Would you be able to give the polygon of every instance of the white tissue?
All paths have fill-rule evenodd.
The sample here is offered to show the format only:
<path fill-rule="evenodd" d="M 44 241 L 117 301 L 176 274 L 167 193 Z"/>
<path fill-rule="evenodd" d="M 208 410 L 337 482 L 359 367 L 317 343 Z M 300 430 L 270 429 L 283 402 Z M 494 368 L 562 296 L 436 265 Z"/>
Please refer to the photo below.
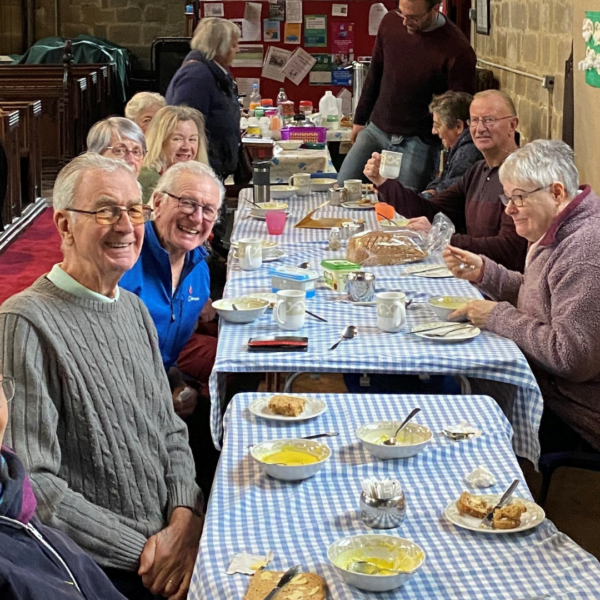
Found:
<path fill-rule="evenodd" d="M 398 480 L 386 478 L 380 480 L 374 477 L 370 477 L 370 478 L 363 480 L 361 486 L 364 493 L 371 498 L 382 499 L 390 499 L 399 496 L 402 492 L 402 486 Z"/>
<path fill-rule="evenodd" d="M 485 467 L 479 466 L 470 473 L 466 475 L 464 479 L 470 486 L 480 488 L 485 488 L 490 487 L 496 484 L 496 479 L 494 475 Z"/>
<path fill-rule="evenodd" d="M 240 573 L 249 575 L 253 575 L 255 572 L 264 567 L 273 560 L 273 552 L 269 550 L 266 556 L 253 555 L 246 552 L 242 552 L 235 555 L 232 560 L 227 571 L 227 574 L 232 575 L 236 573 Z"/>

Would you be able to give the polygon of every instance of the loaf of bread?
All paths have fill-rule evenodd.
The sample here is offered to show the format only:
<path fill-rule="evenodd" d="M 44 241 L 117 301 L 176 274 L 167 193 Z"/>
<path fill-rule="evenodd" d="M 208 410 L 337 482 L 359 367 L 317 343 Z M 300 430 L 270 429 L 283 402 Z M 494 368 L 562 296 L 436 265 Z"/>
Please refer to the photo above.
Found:
<path fill-rule="evenodd" d="M 276 394 L 271 397 L 268 406 L 271 411 L 276 414 L 293 417 L 298 416 L 304 411 L 305 405 L 305 400 L 300 397 L 282 394 Z"/>
<path fill-rule="evenodd" d="M 395 232 L 369 231 L 351 237 L 348 241 L 346 258 L 350 261 L 357 263 L 363 266 L 394 265 L 418 261 L 428 256 L 427 252 L 420 247 L 421 238 L 418 234 L 408 231 Z"/>
<path fill-rule="evenodd" d="M 311 573 L 299 573 L 286 585 L 285 585 L 277 595 L 277 600 L 325 600 L 326 594 L 325 582 L 319 575 Z M 258 570 L 253 576 L 246 594 L 243 600 L 262 600 L 273 590 L 285 572 L 281 572 L 262 570 Z"/>

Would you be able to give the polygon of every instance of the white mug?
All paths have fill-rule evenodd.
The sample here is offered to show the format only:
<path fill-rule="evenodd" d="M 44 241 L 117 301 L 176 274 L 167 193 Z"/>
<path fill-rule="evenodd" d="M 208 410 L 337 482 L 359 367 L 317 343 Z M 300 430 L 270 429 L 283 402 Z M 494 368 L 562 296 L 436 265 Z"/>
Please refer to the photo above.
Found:
<path fill-rule="evenodd" d="M 289 179 L 289 185 L 291 186 L 298 187 L 298 191 L 295 193 L 299 196 L 306 196 L 310 194 L 310 187 L 311 177 L 309 173 L 298 173 L 293 175 Z"/>
<path fill-rule="evenodd" d="M 362 180 L 357 179 L 344 180 L 344 186 L 347 191 L 347 197 L 348 201 L 357 201 L 361 199 L 362 195 Z"/>
<path fill-rule="evenodd" d="M 381 154 L 381 161 L 379 173 L 381 177 L 388 179 L 397 179 L 400 174 L 402 159 L 402 153 L 385 150 L 383 150 Z"/>
<path fill-rule="evenodd" d="M 300 330 L 303 326 L 305 321 L 306 301 L 306 293 L 302 290 L 281 290 L 277 292 L 277 300 L 273 311 L 273 315 L 279 327 L 284 330 L 293 331 Z"/>
<path fill-rule="evenodd" d="M 258 270 L 262 264 L 262 240 L 257 238 L 245 238 L 239 240 L 237 254 L 241 269 L 248 271 Z"/>
<path fill-rule="evenodd" d="M 381 292 L 376 294 L 377 304 L 377 321 L 379 329 L 384 332 L 395 333 L 400 331 L 404 325 L 406 320 L 406 312 L 405 307 L 406 297 L 404 293 L 400 292 Z"/>

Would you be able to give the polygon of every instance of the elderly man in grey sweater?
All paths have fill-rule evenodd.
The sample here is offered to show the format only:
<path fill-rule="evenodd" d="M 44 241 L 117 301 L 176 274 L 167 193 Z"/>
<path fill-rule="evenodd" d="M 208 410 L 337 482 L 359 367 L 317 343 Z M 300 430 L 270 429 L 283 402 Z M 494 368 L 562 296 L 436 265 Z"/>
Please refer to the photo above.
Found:
<path fill-rule="evenodd" d="M 140 600 L 162 596 L 177 600 L 186 596 L 195 560 L 203 521 L 203 496 L 195 481 L 195 471 L 185 424 L 174 413 L 169 386 L 162 364 L 156 331 L 149 313 L 137 296 L 118 288 L 119 277 L 136 263 L 142 245 L 145 224 L 152 210 L 141 202 L 141 191 L 132 170 L 125 163 L 89 153 L 76 158 L 60 172 L 54 190 L 54 220 L 62 239 L 63 261 L 26 290 L 6 301 L 0 308 L 0 360 L 15 379 L 16 389 L 6 442 L 18 452 L 30 474 L 38 504 L 38 515 L 43 522 L 65 532 L 98 562 L 125 597 Z"/>

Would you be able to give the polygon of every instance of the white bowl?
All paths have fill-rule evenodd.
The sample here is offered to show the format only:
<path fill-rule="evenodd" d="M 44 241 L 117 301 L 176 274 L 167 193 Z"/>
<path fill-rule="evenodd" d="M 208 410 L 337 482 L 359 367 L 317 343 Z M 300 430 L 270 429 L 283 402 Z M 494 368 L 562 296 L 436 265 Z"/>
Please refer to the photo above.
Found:
<path fill-rule="evenodd" d="M 357 436 L 368 450 L 376 457 L 384 460 L 406 458 L 411 457 L 421 452 L 434 436 L 430 429 L 412 422 L 406 425 L 399 435 L 399 445 L 390 446 L 376 440 L 386 435 L 388 440 L 395 432 L 402 421 L 378 421 L 359 427 L 356 431 Z"/>
<path fill-rule="evenodd" d="M 295 140 L 282 140 L 275 143 L 285 151 L 291 151 L 296 150 L 300 148 L 304 142 Z"/>
<path fill-rule="evenodd" d="M 316 192 L 326 192 L 337 183 L 337 179 L 323 178 L 313 178 L 310 183 L 311 187 L 311 191 Z"/>
<path fill-rule="evenodd" d="M 395 536 L 370 534 L 346 537 L 333 543 L 328 550 L 328 558 L 336 570 L 346 582 L 360 589 L 367 591 L 380 592 L 389 591 L 397 588 L 408 582 L 425 561 L 425 552 L 416 544 L 407 539 Z M 354 572 L 346 568 L 349 562 L 374 559 L 390 560 L 405 554 L 413 557 L 414 564 L 407 568 L 399 562 L 398 567 L 407 572 L 387 575 L 371 575 Z"/>
<path fill-rule="evenodd" d="M 272 210 L 287 211 L 288 204 L 284 202 L 279 202 L 269 202 L 257 203 L 257 206 L 252 205 L 251 212 L 252 216 L 255 216 L 260 218 L 264 218 L 267 212 Z"/>
<path fill-rule="evenodd" d="M 223 299 L 213 302 L 212 306 L 216 309 L 219 316 L 229 322 L 238 324 L 249 323 L 255 320 L 263 314 L 269 305 L 267 300 L 255 298 L 235 298 L 231 299 Z M 232 307 L 235 303 L 237 310 Z"/>
<path fill-rule="evenodd" d="M 270 187 L 270 192 L 271 198 L 276 200 L 289 198 L 296 194 L 299 188 L 294 186 L 286 185 L 275 185 Z"/>
<path fill-rule="evenodd" d="M 463 307 L 467 303 L 476 300 L 476 298 L 470 297 L 448 296 L 435 296 L 430 298 L 427 303 L 433 310 L 440 319 L 447 321 L 450 314 L 456 310 Z M 464 316 L 458 319 L 452 319 L 453 321 L 462 322 L 466 322 L 468 317 Z"/>
<path fill-rule="evenodd" d="M 331 451 L 329 447 L 323 443 L 314 440 L 294 439 L 280 439 L 263 442 L 251 447 L 250 453 L 256 461 L 263 472 L 276 479 L 288 481 L 294 481 L 303 480 L 311 477 L 320 470 L 331 455 Z M 266 463 L 262 459 L 267 456 L 288 447 L 307 452 L 316 456 L 319 460 L 311 464 L 293 466 L 280 464 Z"/>

